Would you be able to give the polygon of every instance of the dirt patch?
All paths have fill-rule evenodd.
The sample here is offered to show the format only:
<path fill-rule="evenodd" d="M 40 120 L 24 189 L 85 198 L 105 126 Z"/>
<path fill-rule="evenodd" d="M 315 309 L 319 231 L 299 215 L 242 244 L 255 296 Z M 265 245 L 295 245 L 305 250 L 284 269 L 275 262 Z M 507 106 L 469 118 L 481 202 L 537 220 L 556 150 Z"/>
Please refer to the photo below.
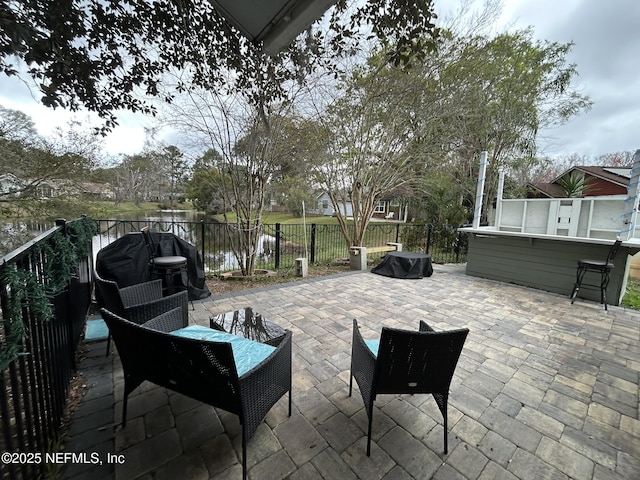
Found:
<path fill-rule="evenodd" d="M 239 280 L 235 279 L 229 280 L 225 280 L 217 276 L 206 279 L 206 284 L 213 295 L 218 295 L 263 287 L 276 284 L 310 279 L 350 271 L 349 265 L 342 265 L 330 264 L 332 265 L 310 266 L 308 270 L 308 276 L 303 278 L 296 276 L 295 268 L 285 269 L 278 270 L 275 275 L 264 277 L 259 277 L 252 280 Z"/>

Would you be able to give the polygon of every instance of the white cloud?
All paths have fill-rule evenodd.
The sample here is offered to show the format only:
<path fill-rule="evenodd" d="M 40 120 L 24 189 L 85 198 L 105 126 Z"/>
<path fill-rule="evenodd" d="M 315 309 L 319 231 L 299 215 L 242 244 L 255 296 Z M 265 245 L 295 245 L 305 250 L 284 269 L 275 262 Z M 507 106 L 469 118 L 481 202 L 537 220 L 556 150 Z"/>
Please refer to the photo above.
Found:
<path fill-rule="evenodd" d="M 46 107 L 39 102 L 36 89 L 27 85 L 16 77 L 0 76 L 0 104 L 5 108 L 21 111 L 30 117 L 34 122 L 39 134 L 43 136 L 51 136 L 57 127 L 65 127 L 69 121 L 75 120 L 92 127 L 100 126 L 103 122 L 96 113 L 85 111 L 73 112 L 58 108 L 54 109 Z M 151 125 L 152 121 L 143 115 L 124 111 L 116 113 L 119 125 L 103 139 L 105 150 L 109 155 L 130 154 L 138 153 L 142 150 L 145 139 L 145 128 Z"/>

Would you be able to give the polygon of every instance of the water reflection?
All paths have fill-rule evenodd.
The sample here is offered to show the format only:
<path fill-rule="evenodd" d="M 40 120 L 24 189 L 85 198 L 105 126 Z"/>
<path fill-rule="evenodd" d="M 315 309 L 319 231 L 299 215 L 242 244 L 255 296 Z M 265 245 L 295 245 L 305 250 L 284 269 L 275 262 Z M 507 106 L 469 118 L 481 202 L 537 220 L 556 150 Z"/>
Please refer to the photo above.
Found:
<path fill-rule="evenodd" d="M 205 272 L 217 273 L 225 271 L 240 269 L 240 265 L 232 250 L 229 233 L 225 225 L 214 221 L 192 211 L 182 212 L 159 212 L 110 220 L 99 220 L 100 235 L 94 237 L 93 242 L 94 255 L 102 248 L 124 235 L 134 232 L 138 232 L 145 226 L 149 226 L 152 230 L 172 233 L 196 247 L 203 261 Z M 264 268 L 264 264 L 272 262 L 275 254 L 274 249 L 275 237 L 263 233 L 259 238 L 257 252 L 259 268 Z"/>
<path fill-rule="evenodd" d="M 0 257 L 4 256 L 20 247 L 43 232 L 44 232 L 55 226 L 55 221 L 34 221 L 15 220 L 13 221 L 7 221 L 0 223 Z"/>
<path fill-rule="evenodd" d="M 222 331 L 246 338 L 251 340 L 276 346 L 280 343 L 286 331 L 276 324 L 264 318 L 261 314 L 256 312 L 250 307 L 245 307 L 244 309 L 217 314 L 210 317 L 210 328 Z"/>
<path fill-rule="evenodd" d="M 138 232 L 145 226 L 149 226 L 152 230 L 173 233 L 196 247 L 203 261 L 205 271 L 213 273 L 239 269 L 240 265 L 232 250 L 228 232 L 224 225 L 213 221 L 202 214 L 192 211 L 153 211 L 114 216 L 109 219 L 99 219 L 99 235 L 94 236 L 92 243 L 93 247 L 94 261 L 98 251 L 122 236 L 134 232 Z M 16 221 L 0 223 L 0 256 L 6 255 L 55 225 L 54 221 Z M 275 236 L 262 234 L 259 239 L 256 252 L 258 257 L 257 268 L 271 268 L 275 257 Z"/>

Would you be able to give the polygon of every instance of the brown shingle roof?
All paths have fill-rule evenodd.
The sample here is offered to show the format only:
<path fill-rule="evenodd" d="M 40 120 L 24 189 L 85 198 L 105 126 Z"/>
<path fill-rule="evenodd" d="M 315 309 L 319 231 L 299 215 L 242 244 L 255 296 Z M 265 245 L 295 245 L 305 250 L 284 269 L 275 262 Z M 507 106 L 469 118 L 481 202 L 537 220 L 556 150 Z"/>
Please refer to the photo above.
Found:
<path fill-rule="evenodd" d="M 614 166 L 574 166 L 557 177 L 553 182 L 575 170 L 581 171 L 590 175 L 595 176 L 622 186 L 627 186 L 629 182 L 629 178 L 624 176 L 619 175 L 609 170 L 618 170 L 631 169 L 631 167 L 620 166 L 616 167 Z"/>

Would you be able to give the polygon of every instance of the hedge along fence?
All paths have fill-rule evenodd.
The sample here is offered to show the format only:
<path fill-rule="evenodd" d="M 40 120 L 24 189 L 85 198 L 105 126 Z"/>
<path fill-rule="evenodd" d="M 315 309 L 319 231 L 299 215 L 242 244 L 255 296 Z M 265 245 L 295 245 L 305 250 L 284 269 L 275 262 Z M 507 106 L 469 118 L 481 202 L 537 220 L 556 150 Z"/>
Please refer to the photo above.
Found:
<path fill-rule="evenodd" d="M 256 268 L 273 270 L 295 268 L 295 258 L 307 257 L 310 265 L 324 265 L 348 257 L 348 249 L 338 224 L 271 224 L 263 224 L 258 249 Z M 100 234 L 94 241 L 94 250 L 97 251 L 123 235 L 141 230 L 146 225 L 153 230 L 172 233 L 195 246 L 202 258 L 207 272 L 216 274 L 237 269 L 238 265 L 231 250 L 230 232 L 225 224 L 214 222 L 153 221 L 135 220 L 99 220 Z M 381 222 L 369 224 L 365 235 L 364 246 L 368 247 L 384 245 L 388 242 L 401 242 L 404 250 L 430 254 L 434 263 L 466 263 L 467 245 L 467 235 L 459 233 L 457 226 L 443 226 Z"/>
<path fill-rule="evenodd" d="M 92 239 L 97 230 L 96 223 L 92 219 L 84 218 L 71 222 L 57 221 L 55 226 L 2 258 L 0 266 L 0 298 L 1 302 L 0 347 L 0 452 L 20 453 L 49 451 L 50 446 L 56 443 L 66 406 L 71 379 L 76 369 L 75 361 L 76 351 L 84 326 L 91 299 L 91 277 Z M 5 465 L 2 478 L 21 479 L 41 478 L 47 463 L 16 462 Z"/>

